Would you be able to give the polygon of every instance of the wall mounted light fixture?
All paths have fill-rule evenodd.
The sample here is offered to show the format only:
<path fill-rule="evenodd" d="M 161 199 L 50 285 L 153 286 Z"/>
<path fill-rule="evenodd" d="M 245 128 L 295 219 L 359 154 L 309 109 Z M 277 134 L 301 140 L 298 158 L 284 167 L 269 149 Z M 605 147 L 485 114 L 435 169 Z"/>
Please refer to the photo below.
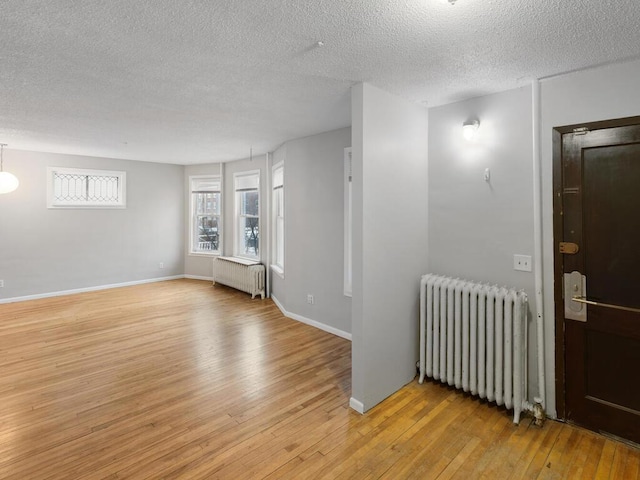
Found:
<path fill-rule="evenodd" d="M 6 144 L 0 144 L 0 194 L 8 193 L 13 191 L 17 189 L 19 182 L 16 176 L 8 172 L 3 172 L 3 150 Z"/>
<path fill-rule="evenodd" d="M 473 140 L 476 136 L 479 128 L 480 122 L 477 120 L 469 120 L 464 122 L 462 128 L 463 136 L 467 141 Z"/>

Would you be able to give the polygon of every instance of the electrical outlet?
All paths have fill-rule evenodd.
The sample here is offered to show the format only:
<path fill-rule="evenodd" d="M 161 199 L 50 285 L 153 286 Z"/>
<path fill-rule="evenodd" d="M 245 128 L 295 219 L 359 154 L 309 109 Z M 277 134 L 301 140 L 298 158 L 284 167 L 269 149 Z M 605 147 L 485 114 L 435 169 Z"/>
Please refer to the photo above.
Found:
<path fill-rule="evenodd" d="M 314 296 L 312 294 L 308 294 L 307 297 L 307 303 L 313 305 L 314 303 Z"/>
<path fill-rule="evenodd" d="M 532 270 L 532 261 L 531 256 L 514 254 L 514 270 L 520 271 L 531 272 Z"/>
<path fill-rule="evenodd" d="M 162 269 L 164 269 L 164 263 L 162 262 L 159 263 L 159 268 Z"/>
<path fill-rule="evenodd" d="M 3 288 L 4 286 L 4 280 L 0 280 L 0 288 Z"/>

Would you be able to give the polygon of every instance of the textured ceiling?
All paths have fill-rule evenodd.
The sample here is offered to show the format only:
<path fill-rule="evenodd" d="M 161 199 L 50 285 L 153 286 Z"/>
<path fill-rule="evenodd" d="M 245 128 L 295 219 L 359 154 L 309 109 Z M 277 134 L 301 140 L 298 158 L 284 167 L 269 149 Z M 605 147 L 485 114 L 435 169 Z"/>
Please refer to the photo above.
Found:
<path fill-rule="evenodd" d="M 439 0 L 48 0 L 3 0 L 0 21 L 0 142 L 8 143 L 10 148 L 184 164 L 223 161 L 247 157 L 251 146 L 256 154 L 273 150 L 284 141 L 350 125 L 350 86 L 365 81 L 413 101 L 435 105 L 517 87 L 533 79 L 640 56 L 640 1 L 632 0 L 459 0 L 453 6 Z"/>

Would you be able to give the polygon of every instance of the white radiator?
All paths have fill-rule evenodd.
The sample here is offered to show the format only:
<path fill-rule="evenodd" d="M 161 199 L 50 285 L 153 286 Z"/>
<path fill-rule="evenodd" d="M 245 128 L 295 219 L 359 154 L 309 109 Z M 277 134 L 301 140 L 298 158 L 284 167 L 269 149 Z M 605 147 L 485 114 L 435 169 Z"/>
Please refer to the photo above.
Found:
<path fill-rule="evenodd" d="M 220 283 L 251 294 L 253 299 L 256 295 L 260 294 L 263 300 L 265 296 L 265 266 L 256 261 L 233 257 L 215 257 L 213 261 L 213 284 Z"/>
<path fill-rule="evenodd" d="M 420 298 L 420 384 L 424 381 L 425 375 L 487 400 L 514 410 L 514 423 L 518 423 L 525 404 L 526 380 L 526 344 L 525 329 L 527 310 L 527 295 L 523 292 L 430 274 L 422 276 Z"/>

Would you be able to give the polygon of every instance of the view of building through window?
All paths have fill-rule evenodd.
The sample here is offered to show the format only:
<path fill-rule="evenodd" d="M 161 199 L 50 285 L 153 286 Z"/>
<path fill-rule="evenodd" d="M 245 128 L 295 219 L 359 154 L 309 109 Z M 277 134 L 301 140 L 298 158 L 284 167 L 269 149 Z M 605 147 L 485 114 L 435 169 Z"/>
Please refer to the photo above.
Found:
<path fill-rule="evenodd" d="M 259 172 L 250 172 L 252 173 L 235 174 L 235 182 L 237 223 L 236 240 L 236 255 L 254 258 L 259 258 L 260 227 L 259 216 L 260 209 L 259 194 Z"/>
<path fill-rule="evenodd" d="M 219 177 L 191 177 L 191 193 L 192 215 L 191 226 L 192 238 L 191 253 L 219 253 L 220 249 L 221 230 L 221 202 L 220 181 Z"/>

